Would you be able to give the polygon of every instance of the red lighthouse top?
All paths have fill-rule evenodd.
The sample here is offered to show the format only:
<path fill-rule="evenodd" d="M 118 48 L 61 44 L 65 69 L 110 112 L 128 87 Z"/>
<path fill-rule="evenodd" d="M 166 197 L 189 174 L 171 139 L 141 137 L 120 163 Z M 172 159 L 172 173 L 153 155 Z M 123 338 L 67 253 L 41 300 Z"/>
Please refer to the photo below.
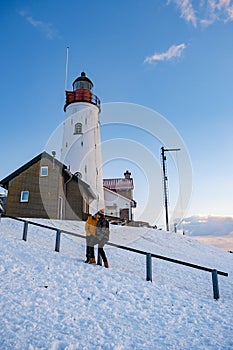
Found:
<path fill-rule="evenodd" d="M 73 83 L 73 91 L 66 91 L 66 102 L 64 107 L 64 111 L 66 111 L 67 106 L 73 103 L 78 102 L 87 102 L 96 105 L 100 110 L 100 101 L 98 97 L 92 93 L 93 84 L 91 80 L 87 77 L 86 76 L 85 72 L 82 72 L 80 77 L 77 78 Z"/>

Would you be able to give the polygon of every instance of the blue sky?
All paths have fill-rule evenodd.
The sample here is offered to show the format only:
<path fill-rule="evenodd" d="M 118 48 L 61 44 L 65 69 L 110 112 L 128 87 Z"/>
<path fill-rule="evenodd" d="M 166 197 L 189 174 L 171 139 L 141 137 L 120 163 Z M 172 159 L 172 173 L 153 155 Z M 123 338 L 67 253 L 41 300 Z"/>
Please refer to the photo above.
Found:
<path fill-rule="evenodd" d="M 84 70 L 94 83 L 94 93 L 101 99 L 102 103 L 119 102 L 138 104 L 158 112 L 174 126 L 181 136 L 189 152 L 193 171 L 193 192 L 188 215 L 232 215 L 233 201 L 232 122 L 233 110 L 233 1 L 224 0 L 214 1 L 149 0 L 145 1 L 87 1 L 13 1 L 2 0 L 0 4 L 1 84 L 1 155 L 0 180 L 42 151 L 54 130 L 65 119 L 63 113 L 65 82 L 66 48 L 69 46 L 68 90 L 76 77 Z M 138 202 L 143 201 L 144 192 L 139 184 L 144 176 L 139 174 L 133 164 L 122 161 L 122 167 L 118 164 L 104 167 L 104 177 L 121 177 L 128 164 L 135 180 L 135 198 Z M 160 162 L 160 145 L 156 144 L 152 150 Z M 173 166 L 168 156 L 168 170 L 172 171 Z M 170 195 L 173 196 L 173 183 L 170 179 Z M 109 135 L 103 134 L 103 139 L 107 139 Z"/>

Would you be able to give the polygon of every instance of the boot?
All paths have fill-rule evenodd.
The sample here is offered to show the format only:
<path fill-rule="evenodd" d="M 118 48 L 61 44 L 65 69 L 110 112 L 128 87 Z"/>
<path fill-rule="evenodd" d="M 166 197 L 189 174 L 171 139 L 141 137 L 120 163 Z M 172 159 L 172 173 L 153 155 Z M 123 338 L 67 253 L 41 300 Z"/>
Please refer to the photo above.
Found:
<path fill-rule="evenodd" d="M 105 268 L 109 268 L 108 261 L 104 262 L 104 264 Z"/>
<path fill-rule="evenodd" d="M 96 264 L 96 262 L 95 258 L 90 258 L 88 263 L 91 264 Z"/>
<path fill-rule="evenodd" d="M 89 263 L 90 257 L 87 253 L 85 263 Z"/>

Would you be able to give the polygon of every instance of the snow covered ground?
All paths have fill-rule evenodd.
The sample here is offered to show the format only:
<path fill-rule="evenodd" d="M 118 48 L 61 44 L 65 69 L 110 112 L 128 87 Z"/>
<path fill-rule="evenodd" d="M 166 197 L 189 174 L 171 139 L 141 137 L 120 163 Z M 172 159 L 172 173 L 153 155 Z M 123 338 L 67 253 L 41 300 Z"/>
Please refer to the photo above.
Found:
<path fill-rule="evenodd" d="M 233 349 L 233 255 L 185 236 L 146 228 L 132 228 L 111 226 L 110 241 L 142 250 L 228 272 L 229 277 L 219 276 L 220 300 L 213 300 L 211 273 L 202 271 L 156 259 L 153 259 L 153 282 L 146 282 L 146 256 L 106 246 L 106 251 L 109 261 L 110 268 L 85 264 L 85 239 L 63 234 L 61 238 L 61 249 L 59 253 L 54 251 L 56 232 L 29 225 L 27 242 L 22 241 L 23 223 L 2 217 L 0 225 L 0 314 L 1 318 L 0 335 L 0 350 L 35 350 L 39 349 L 60 350 L 130 350 L 153 349 L 158 350 L 177 349 L 181 350 Z M 84 222 L 51 222 L 44 220 L 38 220 L 51 226 L 56 225 L 73 232 L 84 234 Z"/>

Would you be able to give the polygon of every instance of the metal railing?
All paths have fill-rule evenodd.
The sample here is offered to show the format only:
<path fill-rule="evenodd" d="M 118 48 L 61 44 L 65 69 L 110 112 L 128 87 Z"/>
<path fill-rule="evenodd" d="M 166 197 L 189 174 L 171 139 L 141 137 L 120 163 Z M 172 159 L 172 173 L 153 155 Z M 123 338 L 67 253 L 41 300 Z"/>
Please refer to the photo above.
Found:
<path fill-rule="evenodd" d="M 66 111 L 67 106 L 75 102 L 87 102 L 96 105 L 100 110 L 100 99 L 89 90 L 85 89 L 77 89 L 79 90 L 71 91 L 66 91 L 66 102 L 64 107 L 64 111 Z"/>
<path fill-rule="evenodd" d="M 220 298 L 219 288 L 218 281 L 218 275 L 226 276 L 227 278 L 228 273 L 214 269 L 179 260 L 160 255 L 146 252 L 137 249 L 124 246 L 109 242 L 105 245 L 108 245 L 120 249 L 132 252 L 146 256 L 146 280 L 152 282 L 152 258 L 164 260 L 173 263 L 182 265 L 196 269 L 209 272 L 212 274 L 213 296 L 216 300 Z M 56 231 L 55 244 L 55 251 L 58 252 L 60 251 L 61 238 L 61 234 L 63 233 L 77 237 L 81 238 L 86 239 L 86 235 L 82 235 L 58 228 L 27 220 L 20 218 L 15 217 L 2 214 L 2 217 L 4 217 L 19 221 L 24 222 L 22 240 L 27 241 L 28 228 L 28 224 Z"/>

